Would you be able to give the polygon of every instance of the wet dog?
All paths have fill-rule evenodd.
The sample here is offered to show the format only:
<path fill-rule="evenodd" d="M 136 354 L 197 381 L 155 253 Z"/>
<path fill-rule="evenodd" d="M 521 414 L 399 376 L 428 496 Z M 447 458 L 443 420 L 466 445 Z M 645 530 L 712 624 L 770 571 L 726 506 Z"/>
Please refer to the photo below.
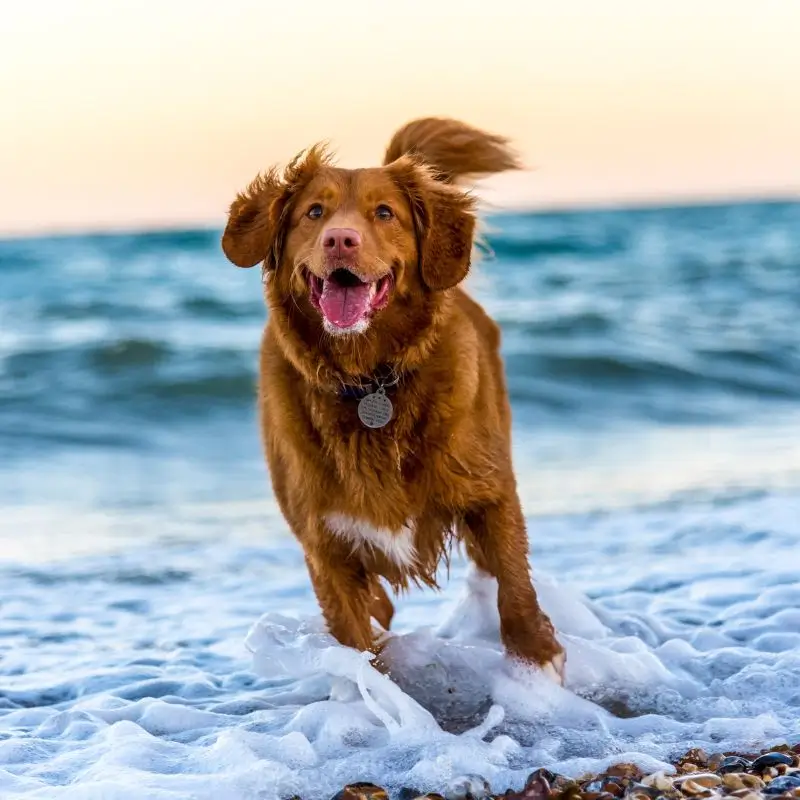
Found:
<path fill-rule="evenodd" d="M 274 169 L 256 178 L 232 203 L 221 246 L 229 260 L 241 268 L 263 264 L 269 313 L 261 350 L 259 404 L 263 441 L 275 494 L 287 522 L 303 548 L 312 584 L 332 636 L 345 645 L 378 652 L 379 645 L 372 619 L 388 630 L 394 610 L 381 578 L 396 592 L 412 583 L 435 586 L 437 568 L 456 538 L 479 570 L 497 580 L 502 639 L 508 653 L 561 679 L 565 657 L 548 616 L 540 608 L 530 575 L 527 534 L 511 462 L 511 418 L 497 326 L 460 286 L 470 267 L 476 220 L 474 198 L 460 187 L 460 181 L 518 167 L 505 139 L 453 120 L 428 118 L 409 123 L 393 136 L 381 167 L 349 170 L 335 167 L 325 150 L 316 146 L 296 157 L 282 173 Z"/>

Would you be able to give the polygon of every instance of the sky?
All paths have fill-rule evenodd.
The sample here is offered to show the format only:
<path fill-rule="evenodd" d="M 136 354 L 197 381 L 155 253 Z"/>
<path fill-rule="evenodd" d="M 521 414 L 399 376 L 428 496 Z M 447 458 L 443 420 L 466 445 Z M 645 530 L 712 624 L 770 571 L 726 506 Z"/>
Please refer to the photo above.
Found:
<path fill-rule="evenodd" d="M 496 206 L 551 207 L 800 195 L 800 0 L 395 0 L 279 0 L 29 0 L 5 5 L 0 20 L 0 233 L 222 223 L 230 199 L 255 173 L 319 140 L 330 140 L 343 167 L 376 165 L 392 132 L 409 119 L 427 114 L 452 116 L 511 137 L 529 170 L 487 181 L 483 197 Z"/>

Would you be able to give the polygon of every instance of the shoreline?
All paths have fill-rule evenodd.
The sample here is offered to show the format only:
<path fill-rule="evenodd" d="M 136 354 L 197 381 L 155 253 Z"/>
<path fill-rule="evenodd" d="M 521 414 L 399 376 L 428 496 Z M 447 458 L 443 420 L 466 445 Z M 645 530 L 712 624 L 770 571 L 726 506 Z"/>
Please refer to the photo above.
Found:
<path fill-rule="evenodd" d="M 440 793 L 423 793 L 409 787 L 393 793 L 371 783 L 354 783 L 344 787 L 329 800 L 498 800 L 616 800 L 623 798 L 634 800 L 679 800 L 686 797 L 695 800 L 726 797 L 748 800 L 800 798 L 800 743 L 793 746 L 784 743 L 755 752 L 727 752 L 710 754 L 694 747 L 672 762 L 672 772 L 663 771 L 647 774 L 634 764 L 622 763 L 611 766 L 603 772 L 570 779 L 542 768 L 534 770 L 527 779 L 524 787 L 493 793 L 487 781 L 478 775 L 466 775 L 455 780 Z M 289 800 L 317 800 L 296 796 Z"/>

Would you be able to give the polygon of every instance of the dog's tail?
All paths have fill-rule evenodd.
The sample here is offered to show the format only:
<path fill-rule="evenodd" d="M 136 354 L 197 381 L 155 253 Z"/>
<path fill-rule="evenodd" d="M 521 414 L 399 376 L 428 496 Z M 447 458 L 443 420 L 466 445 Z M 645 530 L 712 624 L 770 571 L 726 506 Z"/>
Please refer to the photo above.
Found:
<path fill-rule="evenodd" d="M 458 183 L 522 167 L 505 137 L 485 132 L 453 119 L 432 117 L 426 117 L 409 122 L 396 132 L 389 143 L 384 158 L 384 166 L 407 154 L 415 155 L 435 169 L 442 181 L 448 183 Z"/>

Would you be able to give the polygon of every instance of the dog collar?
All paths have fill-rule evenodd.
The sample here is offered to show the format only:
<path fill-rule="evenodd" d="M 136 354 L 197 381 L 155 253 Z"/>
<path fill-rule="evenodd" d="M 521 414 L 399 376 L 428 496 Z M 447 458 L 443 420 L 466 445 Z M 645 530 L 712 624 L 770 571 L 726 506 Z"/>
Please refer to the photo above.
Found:
<path fill-rule="evenodd" d="M 342 384 L 338 391 L 339 397 L 343 399 L 354 399 L 359 400 L 382 389 L 388 393 L 398 385 L 400 378 L 391 366 L 379 368 L 373 376 L 361 378 L 357 382 Z"/>

